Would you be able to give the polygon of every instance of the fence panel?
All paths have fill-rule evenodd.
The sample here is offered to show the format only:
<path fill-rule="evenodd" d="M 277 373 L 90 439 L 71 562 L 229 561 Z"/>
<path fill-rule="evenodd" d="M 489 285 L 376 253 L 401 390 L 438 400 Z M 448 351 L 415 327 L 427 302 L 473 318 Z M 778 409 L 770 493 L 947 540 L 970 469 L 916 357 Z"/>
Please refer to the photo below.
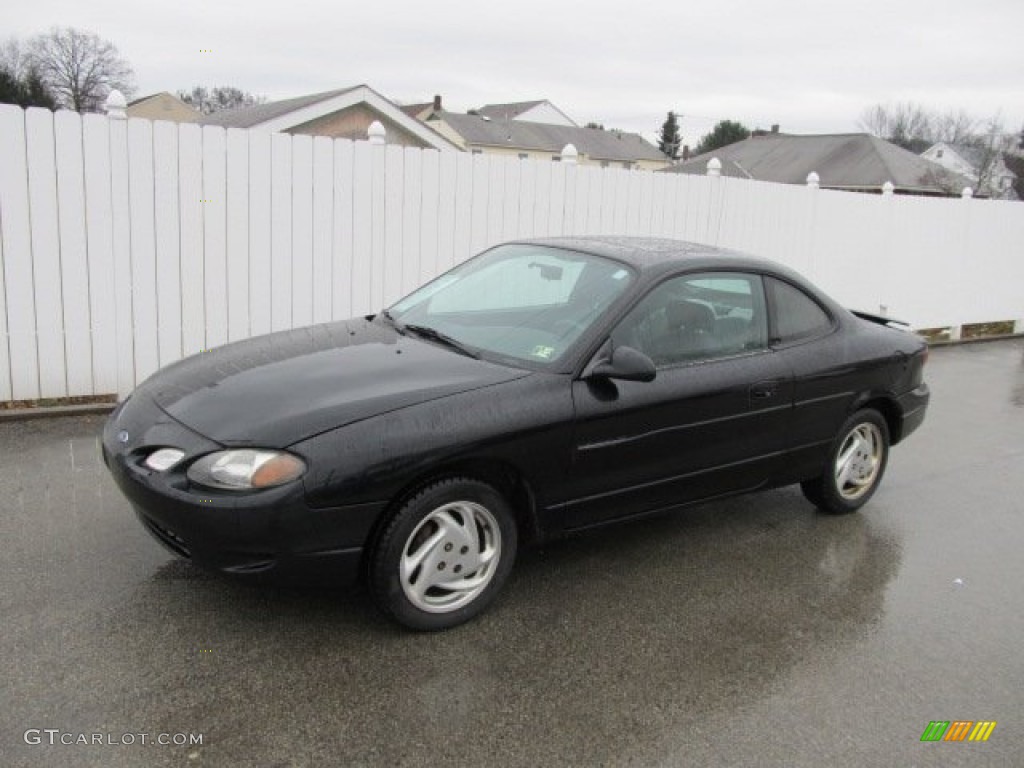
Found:
<path fill-rule="evenodd" d="M 333 277 L 331 261 L 332 257 L 333 218 L 333 186 L 334 180 L 333 143 L 328 137 L 315 137 L 313 149 L 313 206 L 312 225 L 313 231 L 312 254 L 312 278 L 313 282 L 312 313 L 313 322 L 328 322 L 332 316 L 332 305 L 331 286 Z"/>
<path fill-rule="evenodd" d="M 271 330 L 276 331 L 291 328 L 292 318 L 292 231 L 292 146 L 291 137 L 283 134 L 274 134 L 271 138 L 272 165 L 271 170 L 271 262 L 270 266 L 271 290 Z"/>
<path fill-rule="evenodd" d="M 68 392 L 93 392 L 91 320 L 89 305 L 89 272 L 86 230 L 81 116 L 72 112 L 59 112 L 55 117 L 55 130 L 61 290 L 63 306 L 62 323 L 66 359 L 67 387 Z"/>
<path fill-rule="evenodd" d="M 184 356 L 194 354 L 206 348 L 206 332 L 204 274 L 203 173 L 202 131 L 198 125 L 187 124 L 179 126 L 179 181 L 181 313 L 182 319 L 182 343 Z"/>
<path fill-rule="evenodd" d="M 130 266 L 132 305 L 132 324 L 135 358 L 135 374 L 137 382 L 143 380 L 159 368 L 159 352 L 157 308 L 156 242 L 154 205 L 155 197 L 153 142 L 152 124 L 149 120 L 133 119 L 128 122 L 128 170 Z"/>
<path fill-rule="evenodd" d="M 202 194 L 204 270 L 204 293 L 206 325 L 206 349 L 225 344 L 228 338 L 227 284 L 226 173 L 226 142 L 225 129 L 218 126 L 203 126 L 202 131 Z"/>
<path fill-rule="evenodd" d="M 333 211 L 332 262 L 331 267 L 332 319 L 343 319 L 352 315 L 352 285 L 355 263 L 353 258 L 354 236 L 353 203 L 354 154 L 352 141 L 342 140 L 334 142 L 334 157 L 333 174 L 334 184 Z"/>
<path fill-rule="evenodd" d="M 311 136 L 301 135 L 293 137 L 292 148 L 293 170 L 292 183 L 292 306 L 290 328 L 312 324 L 313 282 L 313 142 Z"/>
<path fill-rule="evenodd" d="M 439 182 L 440 166 L 439 168 L 440 152 L 432 151 L 423 154 L 422 177 L 420 253 L 419 271 L 417 276 L 416 285 L 425 282 L 438 274 L 438 255 L 440 196 Z"/>
<path fill-rule="evenodd" d="M 181 270 L 179 163 L 177 125 L 161 121 L 153 123 L 153 167 L 154 179 L 156 286 L 156 309 L 159 365 L 163 366 L 180 358 L 182 353 Z"/>
<path fill-rule="evenodd" d="M 249 334 L 254 335 L 269 333 L 272 328 L 271 315 L 272 295 L 271 286 L 272 220 L 272 157 L 271 134 L 263 132 L 246 132 L 248 136 L 248 168 L 249 180 L 248 201 L 249 221 L 248 242 L 249 284 L 248 288 Z"/>
<path fill-rule="evenodd" d="M 63 316 L 63 293 L 61 284 L 59 226 L 57 206 L 54 123 L 52 114 L 45 109 L 32 108 L 27 111 L 25 119 L 32 259 L 35 295 L 35 331 L 37 339 L 40 368 L 40 398 L 60 397 L 67 394 L 66 365 Z"/>
<path fill-rule="evenodd" d="M 352 235 L 351 279 L 348 288 L 352 316 L 369 312 L 372 302 L 373 265 L 366 255 L 375 253 L 373 211 L 377 190 L 373 189 L 373 150 L 377 148 L 361 141 L 353 146 Z"/>
<path fill-rule="evenodd" d="M 109 121 L 101 115 L 84 115 L 83 120 L 84 195 L 86 202 L 86 229 L 89 273 L 88 278 L 92 344 L 91 345 L 94 393 L 109 393 L 118 391 L 117 370 L 117 320 L 114 283 L 113 228 Z M 172 229 L 177 237 L 178 228 L 175 224 Z M 89 391 L 74 394 L 93 394 Z"/>
<path fill-rule="evenodd" d="M 250 217 L 249 213 L 250 197 L 250 185 L 249 181 L 250 165 L 248 132 L 230 127 L 226 132 L 226 280 L 227 338 L 232 341 L 247 338 L 250 332 Z"/>

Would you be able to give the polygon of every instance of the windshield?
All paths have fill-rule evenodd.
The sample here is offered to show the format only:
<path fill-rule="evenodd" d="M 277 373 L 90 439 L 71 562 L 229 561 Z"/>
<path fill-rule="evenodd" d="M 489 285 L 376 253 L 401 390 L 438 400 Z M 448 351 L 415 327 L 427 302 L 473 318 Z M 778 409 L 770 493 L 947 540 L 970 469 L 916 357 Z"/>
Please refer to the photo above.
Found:
<path fill-rule="evenodd" d="M 535 245 L 515 244 L 496 247 L 444 274 L 392 306 L 387 314 L 396 322 L 414 332 L 429 328 L 470 350 L 542 365 L 555 363 L 628 287 L 634 277 L 631 270 L 618 262 L 588 254 Z"/>

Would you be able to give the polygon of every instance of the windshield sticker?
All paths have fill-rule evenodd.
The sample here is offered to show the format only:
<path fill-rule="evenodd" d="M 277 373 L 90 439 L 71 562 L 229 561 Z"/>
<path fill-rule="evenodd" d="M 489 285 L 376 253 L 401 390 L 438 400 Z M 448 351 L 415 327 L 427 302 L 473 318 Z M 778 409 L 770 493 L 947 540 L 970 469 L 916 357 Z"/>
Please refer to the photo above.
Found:
<path fill-rule="evenodd" d="M 531 354 L 536 357 L 547 360 L 550 359 L 555 351 L 554 347 L 543 345 L 537 345 L 533 350 Z"/>

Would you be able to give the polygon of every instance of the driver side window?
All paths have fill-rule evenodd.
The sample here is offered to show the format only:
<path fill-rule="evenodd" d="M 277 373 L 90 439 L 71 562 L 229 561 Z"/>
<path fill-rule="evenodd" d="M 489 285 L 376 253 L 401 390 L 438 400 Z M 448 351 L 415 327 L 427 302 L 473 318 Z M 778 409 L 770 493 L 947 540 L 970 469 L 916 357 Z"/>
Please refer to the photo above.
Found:
<path fill-rule="evenodd" d="M 696 362 L 741 354 L 766 348 L 767 328 L 763 286 L 760 276 L 744 273 L 720 272 L 690 274 L 665 281 L 657 286 L 629 313 L 612 333 L 613 346 L 627 345 L 645 353 L 660 367 Z"/>

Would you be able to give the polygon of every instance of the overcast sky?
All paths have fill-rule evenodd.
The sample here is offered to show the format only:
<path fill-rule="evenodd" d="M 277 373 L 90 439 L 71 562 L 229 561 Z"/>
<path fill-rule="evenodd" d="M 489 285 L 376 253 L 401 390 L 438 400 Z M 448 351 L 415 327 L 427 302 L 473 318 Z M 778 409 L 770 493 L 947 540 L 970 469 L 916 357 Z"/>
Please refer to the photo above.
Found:
<path fill-rule="evenodd" d="M 440 92 L 446 108 L 461 111 L 487 103 L 547 98 L 581 124 L 594 121 L 653 137 L 669 109 L 681 114 L 684 142 L 693 144 L 719 119 L 737 119 L 751 128 L 779 123 L 785 132 L 804 133 L 853 131 L 865 106 L 908 99 L 939 110 L 962 108 L 981 118 L 1000 112 L 1008 131 L 1024 126 L 1024 0 L 798 0 L 608 1 L 522 0 L 506 3 L 399 0 L 298 2 L 183 0 L 24 0 L 8 6 L 1 34 L 25 37 L 59 24 L 88 29 L 112 41 L 135 69 L 139 95 L 203 85 L 229 84 L 275 99 L 365 83 L 396 101 L 425 101 Z"/>

